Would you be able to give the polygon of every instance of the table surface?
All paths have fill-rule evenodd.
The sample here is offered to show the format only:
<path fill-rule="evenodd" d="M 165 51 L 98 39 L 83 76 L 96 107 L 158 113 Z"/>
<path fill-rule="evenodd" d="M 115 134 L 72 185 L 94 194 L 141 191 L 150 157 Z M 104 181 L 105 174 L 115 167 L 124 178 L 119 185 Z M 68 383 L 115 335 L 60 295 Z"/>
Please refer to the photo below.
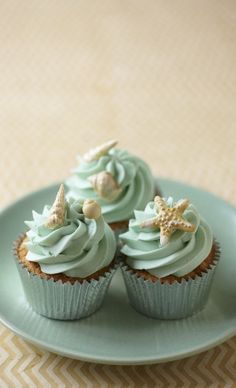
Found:
<path fill-rule="evenodd" d="M 1 179 L 0 206 L 3 207 L 30 191 L 64 179 L 76 164 L 76 154 L 85 152 L 89 147 L 117 137 L 120 146 L 140 156 L 150 164 L 155 175 L 183 181 L 205 189 L 222 197 L 231 203 L 236 205 L 236 125 L 236 3 L 232 0 L 199 0 L 178 0 L 174 2 L 159 0 L 132 0 L 125 2 L 118 0 L 71 1 L 53 0 L 47 2 L 2 0 L 0 4 L 0 106 L 0 173 Z M 27 343 L 0 324 L 0 386 L 74 386 L 148 386 L 205 386 L 217 384 L 232 386 L 236 381 L 236 337 L 202 354 L 185 359 L 158 365 L 134 366 L 103 366 L 69 359 L 49 353 Z"/>

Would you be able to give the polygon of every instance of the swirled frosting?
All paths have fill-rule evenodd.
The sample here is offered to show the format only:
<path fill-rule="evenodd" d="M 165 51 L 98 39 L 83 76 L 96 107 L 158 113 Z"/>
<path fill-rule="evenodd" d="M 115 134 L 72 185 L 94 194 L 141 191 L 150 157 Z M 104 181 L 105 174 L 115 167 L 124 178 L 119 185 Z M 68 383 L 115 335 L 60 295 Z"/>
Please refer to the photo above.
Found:
<path fill-rule="evenodd" d="M 116 248 L 116 243 L 113 231 L 104 221 L 102 215 L 97 219 L 89 219 L 84 216 L 82 209 L 83 201 L 70 200 L 66 205 L 64 224 L 52 230 L 46 226 L 48 218 L 50 215 L 51 206 L 44 206 L 42 214 L 33 211 L 33 221 L 25 221 L 30 230 L 26 233 L 28 238 L 25 244 L 28 251 L 26 258 L 30 261 L 37 262 L 40 266 L 43 273 L 52 274 L 62 273 L 68 276 L 84 278 L 109 265 L 112 260 L 113 260 Z"/>
<path fill-rule="evenodd" d="M 79 157 L 79 166 L 73 170 L 74 174 L 66 182 L 68 189 L 67 198 L 91 198 L 95 200 L 100 204 L 105 220 L 110 223 L 130 219 L 133 215 L 133 209 L 144 209 L 147 202 L 153 198 L 154 194 L 154 179 L 148 166 L 144 161 L 137 157 L 130 154 L 126 151 L 117 149 L 111 149 L 106 155 L 102 155 L 96 160 L 86 161 L 81 157 Z M 121 189 L 119 196 L 110 201 L 99 196 L 97 192 L 93 188 L 89 178 L 103 171 L 105 171 L 111 174 Z"/>
<path fill-rule="evenodd" d="M 170 275 L 174 275 L 178 277 L 186 275 L 196 268 L 209 254 L 213 243 L 213 235 L 210 227 L 207 223 L 199 214 L 197 210 L 191 203 L 182 215 L 187 221 L 195 225 L 195 232 L 185 232 L 181 230 L 176 230 L 171 236 L 169 242 L 165 245 L 161 246 L 160 241 L 160 230 L 154 227 L 142 228 L 141 223 L 158 215 L 154 202 L 149 202 L 144 211 L 134 211 L 135 219 L 130 220 L 129 229 L 126 233 L 119 235 L 124 244 L 121 250 L 127 257 L 127 263 L 131 268 L 139 270 L 146 270 L 151 274 L 161 278 Z M 169 207 L 173 207 L 174 203 L 173 198 L 169 196 L 167 203 Z"/>

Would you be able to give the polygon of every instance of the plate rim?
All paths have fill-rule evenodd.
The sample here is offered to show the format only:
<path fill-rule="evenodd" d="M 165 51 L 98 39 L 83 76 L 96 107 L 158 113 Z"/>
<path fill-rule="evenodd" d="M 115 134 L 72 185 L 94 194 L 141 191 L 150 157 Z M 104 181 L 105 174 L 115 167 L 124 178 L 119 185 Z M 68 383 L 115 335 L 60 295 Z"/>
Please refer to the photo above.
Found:
<path fill-rule="evenodd" d="M 146 356 L 144 360 L 139 357 L 126 358 L 110 357 L 108 358 L 96 356 L 90 354 L 86 356 L 84 351 L 83 354 L 79 354 L 79 352 L 69 351 L 62 352 L 60 347 L 56 346 L 52 347 L 48 345 L 43 341 L 38 340 L 29 335 L 25 334 L 22 330 L 17 329 L 15 325 L 11 324 L 7 321 L 2 321 L 0 314 L 0 321 L 3 325 L 14 333 L 30 343 L 52 353 L 65 357 L 77 360 L 94 363 L 100 364 L 111 365 L 141 365 L 156 364 L 168 362 L 177 360 L 187 358 L 211 349 L 223 343 L 231 338 L 236 335 L 236 328 L 228 331 L 223 337 L 217 337 L 214 341 L 210 341 L 206 342 L 204 346 L 200 345 L 193 350 L 186 351 L 176 352 L 174 356 L 165 356 L 161 358 L 155 358 L 152 356 L 148 357 Z"/>
<path fill-rule="evenodd" d="M 127 357 L 111 356 L 108 357 L 84 353 L 84 350 L 81 354 L 78 350 L 67 351 L 69 350 L 62 351 L 61 347 L 55 345 L 51 346 L 44 341 L 37 339 L 18 328 L 6 319 L 0 310 L 0 323 L 20 337 L 32 344 L 44 349 L 47 351 L 66 357 L 83 361 L 111 365 L 141 365 L 162 363 L 186 358 L 191 356 L 208 350 L 226 341 L 236 335 L 236 327 L 227 329 L 222 336 L 219 335 L 205 342 L 204 345 L 200 344 L 192 349 L 179 351 L 175 351 L 174 355 L 167 355 L 163 357 L 150 355 L 150 357 L 146 356 L 142 359 L 140 356 L 134 357 Z M 160 177 L 155 177 L 156 181 L 161 184 L 161 182 L 169 184 L 174 184 L 189 188 L 215 198 L 215 200 L 220 201 L 224 206 L 228 206 L 233 212 L 236 212 L 236 207 L 219 196 L 206 190 L 186 183 L 181 181 Z M 55 182 L 32 191 L 20 197 L 0 210 L 0 217 L 12 207 L 17 205 L 26 200 L 33 195 L 44 191 L 54 187 L 60 183 Z"/>

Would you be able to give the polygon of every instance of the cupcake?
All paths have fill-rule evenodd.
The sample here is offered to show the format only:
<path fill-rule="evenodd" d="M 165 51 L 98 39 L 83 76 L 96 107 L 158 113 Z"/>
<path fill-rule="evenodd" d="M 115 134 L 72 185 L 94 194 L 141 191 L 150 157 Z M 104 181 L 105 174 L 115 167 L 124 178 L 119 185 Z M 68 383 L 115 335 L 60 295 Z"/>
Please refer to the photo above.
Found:
<path fill-rule="evenodd" d="M 108 222 L 112 229 L 118 233 L 127 230 L 129 220 L 133 215 L 134 209 L 144 209 L 146 203 L 153 198 L 155 190 L 155 183 L 149 167 L 145 162 L 136 156 L 129 154 L 127 151 L 114 148 L 118 142 L 110 141 L 90 151 L 83 156 L 79 158 L 79 166 L 73 170 L 74 174 L 66 182 L 68 189 L 68 198 L 91 198 L 95 200 L 100 204 L 104 218 Z"/>
<path fill-rule="evenodd" d="M 79 319 L 95 312 L 101 305 L 114 272 L 114 259 L 116 248 L 116 242 L 113 231 L 103 219 L 100 206 L 93 200 L 65 200 L 63 184 L 61 185 L 53 205 L 44 207 L 41 215 L 33 210 L 33 220 L 25 222 L 29 229 L 26 234 L 21 236 L 15 244 L 15 254 L 18 268 L 27 301 L 36 312 L 49 318 L 65 320 Z"/>
<path fill-rule="evenodd" d="M 209 225 L 199 214 L 196 208 L 185 199 L 175 202 L 171 196 L 167 199 L 156 196 L 154 201 L 148 203 L 144 211 L 134 211 L 135 219 L 131 219 L 129 223 L 129 230 L 119 236 L 124 244 L 121 251 L 124 256 L 124 262 L 122 270 L 130 302 L 137 311 L 149 317 L 164 319 L 176 319 L 189 316 L 201 310 L 206 304 L 219 256 L 219 245 L 214 241 L 212 231 Z"/>

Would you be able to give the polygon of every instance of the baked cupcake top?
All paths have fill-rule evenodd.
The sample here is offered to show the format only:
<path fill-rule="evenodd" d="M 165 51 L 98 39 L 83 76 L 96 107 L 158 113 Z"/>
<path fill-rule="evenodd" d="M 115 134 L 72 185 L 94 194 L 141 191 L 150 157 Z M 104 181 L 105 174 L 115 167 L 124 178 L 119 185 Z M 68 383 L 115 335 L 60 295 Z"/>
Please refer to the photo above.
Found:
<path fill-rule="evenodd" d="M 25 244 L 28 251 L 26 257 L 28 261 L 36 262 L 40 265 L 41 271 L 47 274 L 53 274 L 62 273 L 68 276 L 84 278 L 109 265 L 114 257 L 116 249 L 116 243 L 113 231 L 104 221 L 100 206 L 93 200 L 75 200 L 65 201 L 64 188 L 61 184 L 54 203 L 52 206 L 44 206 L 42 214 L 33 211 L 33 221 L 25 221 L 30 230 L 26 233 L 27 237 Z"/>
<path fill-rule="evenodd" d="M 196 268 L 207 257 L 211 250 L 213 242 L 213 236 L 211 228 L 207 223 L 199 214 L 196 208 L 185 199 L 175 202 L 171 196 L 167 199 L 156 196 L 154 201 L 148 203 L 144 211 L 134 211 L 135 219 L 131 219 L 129 223 L 129 230 L 125 233 L 120 235 L 121 240 L 125 243 L 120 251 L 127 256 L 127 263 L 131 268 L 139 270 L 146 270 L 151 274 L 161 278 L 170 275 L 174 275 L 178 277 L 186 275 Z"/>
<path fill-rule="evenodd" d="M 127 151 L 114 148 L 117 143 L 116 141 L 111 141 L 91 150 L 82 157 L 79 157 L 79 166 L 73 170 L 74 175 L 65 182 L 69 190 L 67 196 L 69 198 L 91 198 L 95 200 L 100 204 L 105 220 L 110 223 L 126 220 L 133 216 L 133 209 L 143 209 L 146 203 L 154 197 L 154 180 L 149 167 L 144 161 L 137 157 L 128 153 Z"/>

